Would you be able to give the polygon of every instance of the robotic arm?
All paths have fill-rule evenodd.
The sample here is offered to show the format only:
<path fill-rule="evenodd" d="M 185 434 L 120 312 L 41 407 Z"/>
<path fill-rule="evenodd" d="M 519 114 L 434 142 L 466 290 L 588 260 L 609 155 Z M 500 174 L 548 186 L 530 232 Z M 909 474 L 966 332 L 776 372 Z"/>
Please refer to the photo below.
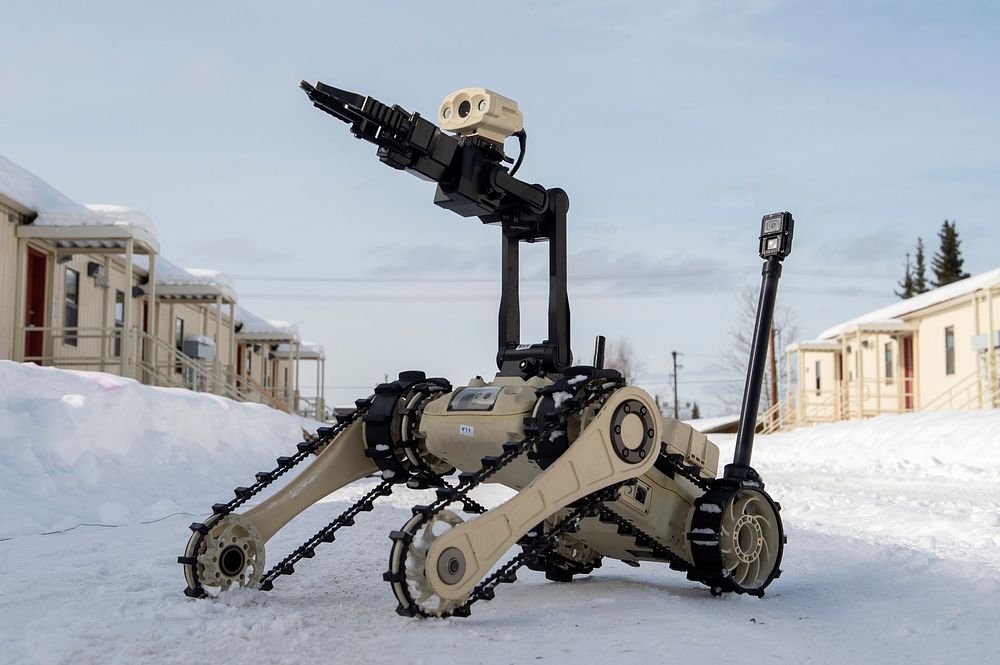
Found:
<path fill-rule="evenodd" d="M 318 82 L 314 86 L 302 80 L 300 86 L 317 108 L 351 125 L 350 131 L 354 136 L 377 145 L 379 159 L 392 168 L 409 171 L 420 177 L 438 183 L 435 204 L 466 217 L 479 216 L 486 223 L 504 223 L 499 211 L 506 210 L 512 222 L 518 210 L 542 213 L 546 208 L 546 192 L 544 188 L 526 183 L 512 176 L 504 166 L 503 139 L 523 132 L 521 114 L 510 100 L 484 89 L 466 89 L 455 92 L 446 99 L 440 114 L 443 125 L 457 132 L 460 136 L 447 135 L 434 123 L 397 105 L 390 107 L 373 98 L 346 91 Z M 495 116 L 488 114 L 494 107 L 499 107 Z"/>
<path fill-rule="evenodd" d="M 499 313 L 497 365 L 502 374 L 528 376 L 559 372 L 571 364 L 570 335 L 570 313 L 566 285 L 566 215 L 570 201 L 562 189 L 547 189 L 516 178 L 504 164 L 503 139 L 518 135 L 524 150 L 523 118 L 515 102 L 486 89 L 472 88 L 455 91 L 444 100 L 438 114 L 441 126 L 457 134 L 452 136 L 430 121 L 399 106 L 390 107 L 377 100 L 318 82 L 314 86 L 304 81 L 299 84 L 317 108 L 350 125 L 351 134 L 378 146 L 378 158 L 392 168 L 408 171 L 437 184 L 434 203 L 465 217 L 479 217 L 483 223 L 501 226 L 503 235 L 501 304 Z M 539 344 L 521 344 L 520 335 L 518 263 L 519 242 L 550 242 L 548 338 Z"/>

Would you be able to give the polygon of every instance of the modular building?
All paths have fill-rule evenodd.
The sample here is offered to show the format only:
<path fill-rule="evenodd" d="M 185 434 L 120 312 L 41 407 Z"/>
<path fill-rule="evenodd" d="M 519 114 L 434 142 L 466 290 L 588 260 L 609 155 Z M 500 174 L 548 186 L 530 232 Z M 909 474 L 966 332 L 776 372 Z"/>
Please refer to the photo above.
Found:
<path fill-rule="evenodd" d="M 891 304 L 822 331 L 816 340 L 796 343 L 788 347 L 789 378 L 784 402 L 779 405 L 775 426 L 785 427 L 922 410 L 986 408 L 1000 408 L 1000 267 Z"/>
<path fill-rule="evenodd" d="M 160 257 L 154 224 L 145 214 L 124 206 L 79 204 L 16 164 L 0 156 L 0 358 L 68 368 L 116 373 L 152 385 L 175 386 L 258 402 L 295 413 L 303 409 L 313 418 L 326 415 L 321 393 L 301 400 L 298 386 L 299 364 L 303 359 L 325 362 L 321 347 L 313 344 L 303 349 L 296 325 L 263 319 L 238 306 L 234 281 L 222 272 L 208 269 L 182 268 Z"/>

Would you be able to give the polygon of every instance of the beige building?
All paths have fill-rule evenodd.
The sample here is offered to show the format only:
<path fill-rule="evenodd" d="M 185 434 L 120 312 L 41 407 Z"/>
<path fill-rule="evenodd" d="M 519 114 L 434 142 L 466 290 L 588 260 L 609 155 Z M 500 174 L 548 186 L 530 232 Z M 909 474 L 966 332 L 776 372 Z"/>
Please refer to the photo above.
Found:
<path fill-rule="evenodd" d="M 237 399 L 242 397 L 235 388 L 236 372 L 235 317 L 236 293 L 232 280 L 227 275 L 213 270 L 181 268 L 160 257 L 156 261 L 155 287 L 156 311 L 153 327 L 143 341 L 149 346 L 141 356 L 142 381 L 153 384 L 175 386 L 225 395 Z M 142 268 L 147 267 L 143 256 L 135 262 Z"/>
<path fill-rule="evenodd" d="M 0 232 L 0 267 L 2 271 L 0 305 L 4 323 L 0 346 L 0 357 L 47 364 L 115 372 L 132 377 L 137 373 L 141 335 L 149 331 L 151 304 L 155 302 L 155 256 L 159 249 L 152 223 L 144 214 L 119 206 L 78 204 L 23 169 L 0 156 L 0 209 L 6 219 Z M 147 272 L 134 265 L 136 255 L 150 256 Z M 144 280 L 152 286 L 148 290 L 142 288 Z"/>
<path fill-rule="evenodd" d="M 893 304 L 835 326 L 821 333 L 817 340 L 795 343 L 788 348 L 789 378 L 785 398 L 778 410 L 780 418 L 770 428 L 815 424 L 819 422 L 870 417 L 884 413 L 942 409 L 1000 408 L 1000 267 Z"/>
<path fill-rule="evenodd" d="M 325 353 L 322 345 L 315 342 L 303 341 L 296 345 L 280 344 L 275 351 L 276 359 L 295 369 L 295 380 L 296 410 L 306 416 L 317 420 L 326 421 L 334 419 L 336 412 L 325 404 Z M 307 369 L 304 364 L 312 362 L 315 372 L 315 384 L 309 389 L 303 388 L 299 381 L 300 376 L 306 377 Z"/>
<path fill-rule="evenodd" d="M 327 419 L 320 416 L 332 417 L 332 413 L 325 408 L 323 396 L 323 373 L 325 369 L 325 356 L 321 345 L 301 340 L 297 326 L 288 322 L 264 319 L 238 305 L 236 312 L 237 323 L 236 334 L 238 370 L 249 388 L 262 395 L 265 401 L 281 408 L 319 419 Z M 316 363 L 317 375 L 316 394 L 303 395 L 300 386 L 301 365 L 304 360 Z"/>
<path fill-rule="evenodd" d="M 238 307 L 234 282 L 222 272 L 204 269 L 181 268 L 160 257 L 153 223 L 140 212 L 120 206 L 78 204 L 22 168 L 0 156 L 0 359 L 114 373 L 154 385 L 183 387 L 321 417 L 326 413 L 321 390 L 315 397 L 301 397 L 298 384 L 299 364 L 303 359 L 324 362 L 321 346 L 302 345 L 295 325 L 265 320 Z"/>

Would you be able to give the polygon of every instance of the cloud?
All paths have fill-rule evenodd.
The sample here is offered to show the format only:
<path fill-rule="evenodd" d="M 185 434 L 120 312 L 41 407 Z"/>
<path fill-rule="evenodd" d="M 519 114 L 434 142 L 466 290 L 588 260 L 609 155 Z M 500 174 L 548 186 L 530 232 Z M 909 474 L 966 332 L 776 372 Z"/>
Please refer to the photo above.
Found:
<path fill-rule="evenodd" d="M 293 258 L 289 253 L 264 244 L 250 237 L 228 235 L 181 243 L 178 254 L 189 262 L 203 260 L 221 262 L 232 266 L 266 263 L 287 265 Z M 165 253 L 169 259 L 173 254 L 168 249 Z"/>

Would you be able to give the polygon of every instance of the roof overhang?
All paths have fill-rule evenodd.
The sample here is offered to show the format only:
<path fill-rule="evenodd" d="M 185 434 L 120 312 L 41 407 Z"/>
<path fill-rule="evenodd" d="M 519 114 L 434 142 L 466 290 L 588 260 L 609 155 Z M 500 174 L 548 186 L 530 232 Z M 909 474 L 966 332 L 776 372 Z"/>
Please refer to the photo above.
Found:
<path fill-rule="evenodd" d="M 325 353 L 322 345 L 311 342 L 301 342 L 297 347 L 297 353 L 295 345 L 285 344 L 280 345 L 275 354 L 276 357 L 282 359 L 293 359 L 297 357 L 301 360 L 313 360 L 318 361 L 325 360 Z"/>
<path fill-rule="evenodd" d="M 179 303 L 214 304 L 220 300 L 224 304 L 234 304 L 236 300 L 235 295 L 228 289 L 209 285 L 163 284 L 158 282 L 156 286 L 156 298 Z"/>
<path fill-rule="evenodd" d="M 56 251 L 67 253 L 104 253 L 125 254 L 128 240 L 132 240 L 134 253 L 153 254 L 159 253 L 159 245 L 152 233 L 141 227 L 122 224 L 79 226 L 47 226 L 31 224 L 17 226 L 17 237 L 42 241 Z"/>
<path fill-rule="evenodd" d="M 897 319 L 898 320 L 891 320 L 860 323 L 846 327 L 839 333 L 838 337 L 861 334 L 886 334 L 917 331 L 919 326 L 916 322 L 908 322 Z"/>
<path fill-rule="evenodd" d="M 0 202 L 20 213 L 29 219 L 33 219 L 37 216 L 35 212 L 29 208 L 26 207 L 16 200 L 7 196 L 0 190 Z"/>
<path fill-rule="evenodd" d="M 271 331 L 263 331 L 259 332 L 248 332 L 250 333 L 237 332 L 236 337 L 237 342 L 266 343 L 272 344 L 279 343 L 295 343 L 298 339 L 292 334 L 287 332 Z"/>
<path fill-rule="evenodd" d="M 798 342 L 788 345 L 787 352 L 791 353 L 800 352 L 839 352 L 841 349 L 841 343 L 834 341 L 807 341 L 803 342 Z"/>

